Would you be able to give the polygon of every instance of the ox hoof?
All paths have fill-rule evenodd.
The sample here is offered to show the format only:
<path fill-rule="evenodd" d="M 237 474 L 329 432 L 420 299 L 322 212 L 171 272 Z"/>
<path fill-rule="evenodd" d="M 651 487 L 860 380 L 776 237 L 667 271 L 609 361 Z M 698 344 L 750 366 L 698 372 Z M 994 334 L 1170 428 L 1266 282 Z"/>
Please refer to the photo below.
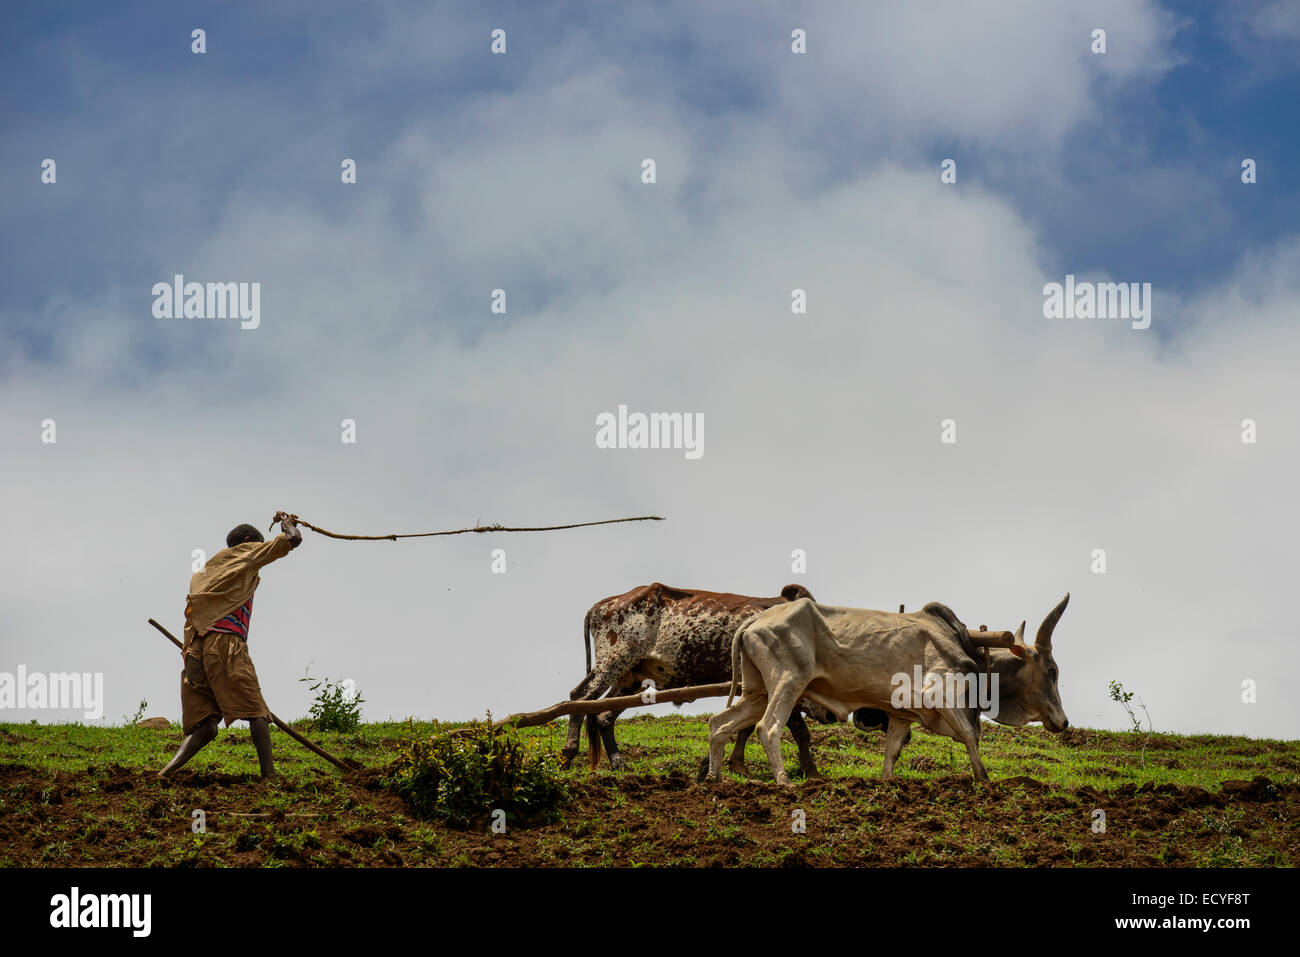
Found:
<path fill-rule="evenodd" d="M 721 778 L 721 772 L 715 777 L 711 778 L 709 772 L 710 759 L 706 756 L 702 761 L 697 774 L 697 783 L 702 783 L 708 780 L 717 780 Z"/>
<path fill-rule="evenodd" d="M 737 763 L 732 763 L 728 762 L 726 766 L 729 771 L 740 776 L 746 776 L 746 767 L 743 762 Z"/>
<path fill-rule="evenodd" d="M 613 769 L 622 769 L 625 763 L 623 758 L 620 753 L 615 753 L 610 755 L 610 764 Z"/>

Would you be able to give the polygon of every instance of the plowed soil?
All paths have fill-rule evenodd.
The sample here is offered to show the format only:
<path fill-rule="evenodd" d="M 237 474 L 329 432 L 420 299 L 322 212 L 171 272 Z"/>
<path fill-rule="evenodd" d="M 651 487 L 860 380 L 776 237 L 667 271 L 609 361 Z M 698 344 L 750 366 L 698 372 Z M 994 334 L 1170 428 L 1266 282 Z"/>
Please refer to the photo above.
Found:
<path fill-rule="evenodd" d="M 1050 787 L 1030 777 L 1016 777 L 977 787 L 968 774 L 884 781 L 863 779 L 814 780 L 787 788 L 751 779 L 697 785 L 687 772 L 599 774 L 575 782 L 563 821 L 531 829 L 460 831 L 412 818 L 401 800 L 381 787 L 377 770 L 346 778 L 318 772 L 319 782 L 288 779 L 266 784 L 249 775 L 182 772 L 166 783 L 147 772 L 110 764 L 74 774 L 0 764 L 0 841 L 10 865 L 209 866 L 665 866 L 1060 865 L 1147 866 L 1234 864 L 1300 865 L 1300 784 L 1261 777 L 1226 781 L 1216 790 L 1170 784 L 1125 785 L 1112 789 Z M 193 831 L 193 809 L 204 811 L 205 831 Z M 1105 831 L 1097 829 L 1098 811 L 1104 812 Z"/>

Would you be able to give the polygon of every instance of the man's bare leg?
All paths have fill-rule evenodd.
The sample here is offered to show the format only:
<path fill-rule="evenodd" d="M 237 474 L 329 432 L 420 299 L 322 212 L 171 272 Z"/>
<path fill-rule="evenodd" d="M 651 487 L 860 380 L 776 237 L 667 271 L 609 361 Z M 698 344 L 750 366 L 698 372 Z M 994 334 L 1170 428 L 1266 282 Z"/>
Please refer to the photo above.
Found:
<path fill-rule="evenodd" d="M 269 730 L 269 722 L 267 718 L 250 718 L 249 722 L 252 739 L 257 751 L 260 766 L 261 778 L 265 780 L 275 779 L 276 775 L 272 758 L 271 740 Z"/>
<path fill-rule="evenodd" d="M 200 750 L 217 736 L 220 720 L 219 716 L 210 716 L 197 726 L 193 733 L 187 736 L 171 761 L 158 774 L 158 778 L 167 778 L 186 763 Z"/>

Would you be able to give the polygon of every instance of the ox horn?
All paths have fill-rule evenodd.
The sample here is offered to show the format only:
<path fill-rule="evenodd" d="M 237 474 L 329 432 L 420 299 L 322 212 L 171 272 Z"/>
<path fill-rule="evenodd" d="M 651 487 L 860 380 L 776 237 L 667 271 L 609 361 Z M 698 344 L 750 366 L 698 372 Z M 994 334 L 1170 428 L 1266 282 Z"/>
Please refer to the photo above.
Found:
<path fill-rule="evenodd" d="M 1060 603 L 1049 613 L 1040 626 L 1036 634 L 1035 647 L 1050 651 L 1051 647 L 1051 641 L 1054 630 L 1069 601 L 1069 593 L 1067 593 Z"/>

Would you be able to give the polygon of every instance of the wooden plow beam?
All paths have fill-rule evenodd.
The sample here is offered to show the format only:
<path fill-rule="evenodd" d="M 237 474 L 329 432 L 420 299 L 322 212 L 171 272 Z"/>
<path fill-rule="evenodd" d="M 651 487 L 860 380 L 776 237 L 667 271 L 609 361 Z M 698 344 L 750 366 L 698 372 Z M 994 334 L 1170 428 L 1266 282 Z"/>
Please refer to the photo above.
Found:
<path fill-rule="evenodd" d="M 653 688 L 638 694 L 590 700 L 567 700 L 537 711 L 514 714 L 494 722 L 497 726 L 511 724 L 520 727 L 542 725 L 560 716 L 597 714 L 613 710 L 621 710 L 653 704 L 670 703 L 681 704 L 708 697 L 717 697 L 729 694 L 731 686 L 730 681 L 711 684 L 664 690 Z M 653 690 L 653 695 L 646 694 Z"/>

